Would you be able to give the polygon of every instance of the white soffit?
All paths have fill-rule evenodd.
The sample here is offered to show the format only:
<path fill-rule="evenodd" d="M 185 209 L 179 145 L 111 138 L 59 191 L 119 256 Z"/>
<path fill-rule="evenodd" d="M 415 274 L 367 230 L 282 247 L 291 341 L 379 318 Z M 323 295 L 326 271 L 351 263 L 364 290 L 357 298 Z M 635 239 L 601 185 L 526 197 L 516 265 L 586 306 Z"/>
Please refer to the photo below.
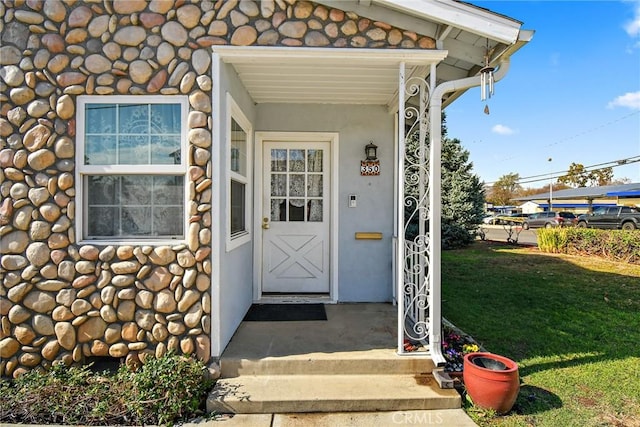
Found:
<path fill-rule="evenodd" d="M 406 62 L 408 76 L 433 64 L 439 64 L 447 55 L 447 51 L 441 50 L 388 49 L 308 48 L 233 46 L 217 46 L 212 49 L 223 61 L 233 66 L 246 89 L 256 103 L 309 103 L 390 105 L 397 99 L 399 63 Z"/>

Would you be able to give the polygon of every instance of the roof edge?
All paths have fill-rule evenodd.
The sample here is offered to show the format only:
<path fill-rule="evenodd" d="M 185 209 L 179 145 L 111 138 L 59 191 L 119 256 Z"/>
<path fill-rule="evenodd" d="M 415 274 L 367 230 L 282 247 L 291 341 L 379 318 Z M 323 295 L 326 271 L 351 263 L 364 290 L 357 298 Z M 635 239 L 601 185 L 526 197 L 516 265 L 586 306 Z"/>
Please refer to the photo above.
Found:
<path fill-rule="evenodd" d="M 461 29 L 506 44 L 512 44 L 518 41 L 522 23 L 514 19 L 471 4 L 452 0 L 371 0 L 371 4 L 376 4 L 427 20 L 435 21 Z"/>
<path fill-rule="evenodd" d="M 447 50 L 390 49 L 356 48 L 328 48 L 322 47 L 318 48 L 312 47 L 305 48 L 281 46 L 243 46 L 221 45 L 211 47 L 213 53 L 218 54 L 226 62 L 255 62 L 266 59 L 280 60 L 285 59 L 335 59 L 355 61 L 362 60 L 375 60 L 383 62 L 404 62 L 410 65 L 423 65 L 431 63 L 440 63 L 448 54 Z"/>

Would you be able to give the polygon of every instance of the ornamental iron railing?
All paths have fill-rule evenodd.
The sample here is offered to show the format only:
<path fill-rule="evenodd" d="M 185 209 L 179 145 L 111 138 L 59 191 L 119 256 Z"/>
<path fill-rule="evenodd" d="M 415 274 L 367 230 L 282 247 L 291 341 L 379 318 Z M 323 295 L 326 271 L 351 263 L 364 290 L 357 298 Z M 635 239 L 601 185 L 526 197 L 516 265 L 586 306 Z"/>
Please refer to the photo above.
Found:
<path fill-rule="evenodd" d="M 430 275 L 432 269 L 430 252 L 432 243 L 428 227 L 430 208 L 430 193 L 429 170 L 430 158 L 427 140 L 429 133 L 429 98 L 431 91 L 430 84 L 425 79 L 413 76 L 405 79 L 405 66 L 401 63 L 399 77 L 399 144 L 398 156 L 400 169 L 398 191 L 402 205 L 397 212 L 399 236 L 399 251 L 397 258 L 399 273 L 396 279 L 400 282 L 398 302 L 400 306 L 399 321 L 399 354 L 416 354 L 416 351 L 428 352 L 428 344 L 431 324 L 430 317 L 430 288 L 432 281 Z"/>

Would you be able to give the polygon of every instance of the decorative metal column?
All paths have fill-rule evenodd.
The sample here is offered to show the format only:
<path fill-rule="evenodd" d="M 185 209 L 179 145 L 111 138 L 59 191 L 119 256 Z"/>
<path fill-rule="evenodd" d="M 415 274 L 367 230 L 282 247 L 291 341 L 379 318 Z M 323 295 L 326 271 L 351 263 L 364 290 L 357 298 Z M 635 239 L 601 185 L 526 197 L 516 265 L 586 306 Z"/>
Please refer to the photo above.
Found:
<path fill-rule="evenodd" d="M 401 62 L 399 73 L 399 103 L 398 150 L 399 168 L 398 185 L 398 207 L 397 218 L 398 242 L 396 255 L 399 311 L 398 330 L 398 354 L 429 354 L 429 352 L 408 351 L 405 345 L 405 339 L 422 343 L 424 349 L 428 349 L 430 330 L 433 322 L 430 316 L 430 297 L 434 267 L 431 251 L 434 247 L 433 236 L 428 227 L 433 223 L 432 214 L 432 200 L 430 188 L 430 155 L 426 141 L 430 127 L 429 106 L 431 86 L 425 79 L 418 77 L 405 78 L 405 64 Z M 414 104 L 407 103 L 410 98 L 416 100 Z M 435 222 L 440 226 L 439 215 Z M 430 72 L 435 73 L 435 66 Z M 439 237 L 437 243 L 439 250 Z"/>
<path fill-rule="evenodd" d="M 478 86 L 482 83 L 480 75 L 445 82 L 436 86 L 436 64 L 431 64 L 430 83 L 423 79 L 413 77 L 405 80 L 405 64 L 401 63 L 399 68 L 398 175 L 396 268 L 397 298 L 399 307 L 398 322 L 398 353 L 416 355 L 403 347 L 405 338 L 423 343 L 428 350 L 424 353 L 430 356 L 436 365 L 443 365 L 445 361 L 441 347 L 441 198 L 441 147 L 442 100 L 445 94 Z M 508 56 L 503 56 L 494 77 L 494 83 L 500 80 L 508 73 L 510 62 Z M 407 105 L 407 98 L 416 97 L 419 102 L 415 105 Z M 429 138 L 429 155 L 426 154 L 426 139 L 427 129 Z M 418 231 L 412 233 L 412 227 Z"/>

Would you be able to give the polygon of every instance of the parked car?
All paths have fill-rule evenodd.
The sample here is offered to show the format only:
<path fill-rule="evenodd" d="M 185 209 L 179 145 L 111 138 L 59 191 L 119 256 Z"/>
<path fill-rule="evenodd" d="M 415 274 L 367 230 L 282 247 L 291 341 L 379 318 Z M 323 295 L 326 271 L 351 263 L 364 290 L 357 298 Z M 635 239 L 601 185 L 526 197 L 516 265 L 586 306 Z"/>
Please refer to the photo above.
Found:
<path fill-rule="evenodd" d="M 602 207 L 595 209 L 593 213 L 589 214 L 580 215 L 577 220 L 577 226 L 582 227 L 633 230 L 640 228 L 640 210 L 636 208 L 625 206 L 612 206 L 608 207 Z"/>
<path fill-rule="evenodd" d="M 515 213 L 510 214 L 499 214 L 492 216 L 485 217 L 482 222 L 486 224 L 502 225 L 506 224 L 511 225 L 521 224 L 528 215 L 529 214 Z"/>
<path fill-rule="evenodd" d="M 529 217 L 530 214 L 520 213 L 512 213 L 514 214 L 510 214 L 505 218 L 503 218 L 504 223 L 508 225 L 514 225 L 523 224 L 525 220 Z"/>
<path fill-rule="evenodd" d="M 490 214 L 483 216 L 482 223 L 485 224 L 496 224 L 498 220 L 498 219 L 497 215 Z"/>
<path fill-rule="evenodd" d="M 523 223 L 523 229 L 546 227 L 547 228 L 575 225 L 577 221 L 576 215 L 570 212 L 556 212 L 553 211 L 549 212 L 542 212 L 530 214 L 528 218 Z"/>

